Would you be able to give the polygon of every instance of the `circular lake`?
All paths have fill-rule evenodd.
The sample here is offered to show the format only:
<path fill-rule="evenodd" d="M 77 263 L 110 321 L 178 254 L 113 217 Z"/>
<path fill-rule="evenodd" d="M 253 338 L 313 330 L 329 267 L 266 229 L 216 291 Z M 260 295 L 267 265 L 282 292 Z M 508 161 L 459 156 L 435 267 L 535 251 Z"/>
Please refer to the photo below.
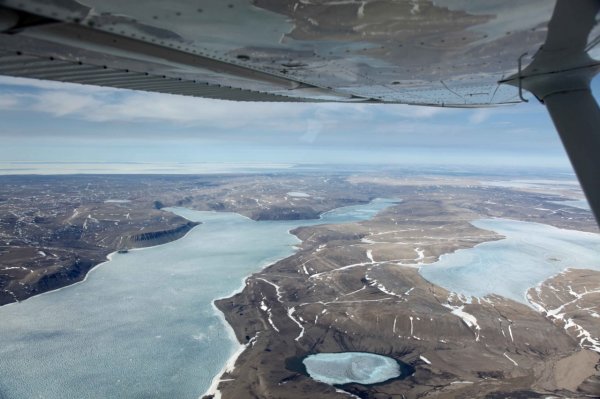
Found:
<path fill-rule="evenodd" d="M 288 367 L 307 375 L 318 381 L 333 385 L 342 385 L 352 383 L 356 383 L 364 385 L 372 385 L 382 383 L 394 379 L 403 379 L 414 373 L 414 367 L 393 358 L 376 354 L 363 352 L 341 352 L 339 353 L 321 353 L 309 355 L 301 359 L 297 358 L 288 361 Z"/>

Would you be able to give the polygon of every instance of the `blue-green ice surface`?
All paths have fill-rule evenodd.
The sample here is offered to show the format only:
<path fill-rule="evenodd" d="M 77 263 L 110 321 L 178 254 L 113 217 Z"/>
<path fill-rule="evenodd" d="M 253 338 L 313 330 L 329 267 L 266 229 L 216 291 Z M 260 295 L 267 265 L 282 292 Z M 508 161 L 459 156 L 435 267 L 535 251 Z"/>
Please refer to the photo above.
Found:
<path fill-rule="evenodd" d="M 486 242 L 472 248 L 459 250 L 453 253 L 441 256 L 440 260 L 434 264 L 425 266 L 420 269 L 421 275 L 429 281 L 457 293 L 467 296 L 483 297 L 489 294 L 497 294 L 516 301 L 527 304 L 526 291 L 554 275 L 563 271 L 567 268 L 575 268 L 600 270 L 600 234 L 563 229 L 543 224 L 503 219 L 484 219 L 472 222 L 476 227 L 496 232 L 506 237 L 498 241 Z"/>
<path fill-rule="evenodd" d="M 324 214 L 321 220 L 299 221 L 254 221 L 234 213 L 201 212 L 178 208 L 172 211 L 191 220 L 203 222 L 181 239 L 164 245 L 112 255 L 111 260 L 94 269 L 83 282 L 0 308 L 0 399 L 162 398 L 196 399 L 203 394 L 238 345 L 230 329 L 212 304 L 215 299 L 229 295 L 239 287 L 246 276 L 277 260 L 292 255 L 299 240 L 287 231 L 302 225 L 349 222 L 369 219 L 395 201 L 379 199 L 364 205 L 345 207 Z"/>
<path fill-rule="evenodd" d="M 369 384 L 373 384 L 386 381 L 393 378 L 399 377 L 401 373 L 400 367 L 397 361 L 388 357 L 375 354 L 359 352 L 343 352 L 341 353 L 322 353 L 311 355 L 305 358 L 303 362 L 309 375 L 314 379 L 332 385 L 341 385 L 349 383 Z"/>

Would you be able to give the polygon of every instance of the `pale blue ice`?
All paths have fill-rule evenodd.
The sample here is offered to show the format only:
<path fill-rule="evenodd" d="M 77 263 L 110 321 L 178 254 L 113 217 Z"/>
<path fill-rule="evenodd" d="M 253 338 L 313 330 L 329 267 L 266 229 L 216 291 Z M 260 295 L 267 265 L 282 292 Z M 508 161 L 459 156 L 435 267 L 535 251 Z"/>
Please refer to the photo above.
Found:
<path fill-rule="evenodd" d="M 483 297 L 489 294 L 497 294 L 516 301 L 527 304 L 526 291 L 552 276 L 569 268 L 576 268 L 600 270 L 600 234 L 591 233 L 557 228 L 549 225 L 503 219 L 486 219 L 472 222 L 478 228 L 494 231 L 506 237 L 502 240 L 483 243 L 469 249 L 462 249 L 450 254 L 443 255 L 436 263 L 422 267 L 419 272 L 427 280 L 448 290 L 468 296 Z"/>
<path fill-rule="evenodd" d="M 401 372 L 400 367 L 397 361 L 388 357 L 375 354 L 359 352 L 345 352 L 341 353 L 322 353 L 311 355 L 305 358 L 303 362 L 309 375 L 314 379 L 332 385 L 340 385 L 355 382 L 361 384 L 373 384 L 385 381 L 400 376 Z"/>
<path fill-rule="evenodd" d="M 570 206 L 573 207 L 586 210 L 591 211 L 591 208 L 588 201 L 585 199 L 579 199 L 577 200 L 573 200 L 553 201 L 550 202 L 560 205 Z"/>
<path fill-rule="evenodd" d="M 234 213 L 201 212 L 182 209 L 173 210 L 188 219 L 203 222 L 183 238 L 165 245 L 113 255 L 112 260 L 93 270 L 84 282 L 0 308 L 0 398 L 15 399 L 45 398 L 50 399 L 121 398 L 198 398 L 207 390 L 213 377 L 218 373 L 237 346 L 230 330 L 212 304 L 214 299 L 227 296 L 241 286 L 243 278 L 272 262 L 291 255 L 298 240 L 287 232 L 297 226 L 366 220 L 394 202 L 390 200 L 376 200 L 369 204 L 342 208 L 323 215 L 322 220 L 302 221 L 254 221 Z"/>

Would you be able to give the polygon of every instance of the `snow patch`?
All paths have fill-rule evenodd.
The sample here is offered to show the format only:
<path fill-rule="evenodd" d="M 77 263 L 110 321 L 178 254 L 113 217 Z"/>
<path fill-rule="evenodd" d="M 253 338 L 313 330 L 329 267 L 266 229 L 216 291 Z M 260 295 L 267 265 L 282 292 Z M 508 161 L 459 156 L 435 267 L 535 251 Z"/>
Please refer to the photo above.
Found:
<path fill-rule="evenodd" d="M 366 251 L 366 254 L 367 258 L 372 262 L 370 263 L 375 263 L 375 262 L 372 255 L 372 250 L 370 249 Z"/>
<path fill-rule="evenodd" d="M 304 334 L 304 328 L 301 323 L 297 320 L 295 319 L 293 315 L 295 311 L 295 307 L 292 307 L 287 309 L 287 313 L 289 318 L 295 323 L 296 323 L 301 330 L 299 334 L 295 339 L 295 341 L 299 341 L 299 340 Z"/>
<path fill-rule="evenodd" d="M 475 333 L 476 337 L 476 341 L 479 341 L 480 337 L 480 332 L 481 328 L 478 324 L 476 317 L 464 311 L 464 305 L 458 306 L 453 306 L 449 304 L 443 304 L 444 307 L 451 309 L 451 313 L 461 318 L 469 328 L 473 329 Z"/>
<path fill-rule="evenodd" d="M 516 366 L 518 366 L 518 363 L 514 360 L 508 356 L 506 352 L 505 352 L 502 354 Z"/>

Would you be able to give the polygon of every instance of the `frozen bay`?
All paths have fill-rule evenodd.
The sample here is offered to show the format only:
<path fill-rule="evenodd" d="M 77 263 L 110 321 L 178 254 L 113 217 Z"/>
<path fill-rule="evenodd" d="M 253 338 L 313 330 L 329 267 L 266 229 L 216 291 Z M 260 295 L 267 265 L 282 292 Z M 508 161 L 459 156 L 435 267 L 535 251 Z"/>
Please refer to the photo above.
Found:
<path fill-rule="evenodd" d="M 557 228 L 549 225 L 504 219 L 484 219 L 471 222 L 475 227 L 496 232 L 507 238 L 496 241 L 483 243 L 468 249 L 462 249 L 450 254 L 442 255 L 438 262 L 420 268 L 421 275 L 429 281 L 454 292 L 468 296 L 483 297 L 489 294 L 496 294 L 523 303 L 528 303 L 525 296 L 526 291 L 567 268 L 575 268 L 600 270 L 600 235 L 592 233 Z"/>
<path fill-rule="evenodd" d="M 280 221 L 254 221 L 234 213 L 201 212 L 178 208 L 171 211 L 191 220 L 203 222 L 181 239 L 164 245 L 112 255 L 111 260 L 91 271 L 83 282 L 12 304 L 0 307 L 0 398 L 20 399 L 41 397 L 51 399 L 127 397 L 132 398 L 197 398 L 202 395 L 238 345 L 230 330 L 212 304 L 214 299 L 227 296 L 240 287 L 243 278 L 277 260 L 291 255 L 298 240 L 287 231 L 300 226 L 366 220 L 392 204 L 393 200 L 377 199 L 368 204 L 340 208 L 324 214 L 320 220 Z"/>

